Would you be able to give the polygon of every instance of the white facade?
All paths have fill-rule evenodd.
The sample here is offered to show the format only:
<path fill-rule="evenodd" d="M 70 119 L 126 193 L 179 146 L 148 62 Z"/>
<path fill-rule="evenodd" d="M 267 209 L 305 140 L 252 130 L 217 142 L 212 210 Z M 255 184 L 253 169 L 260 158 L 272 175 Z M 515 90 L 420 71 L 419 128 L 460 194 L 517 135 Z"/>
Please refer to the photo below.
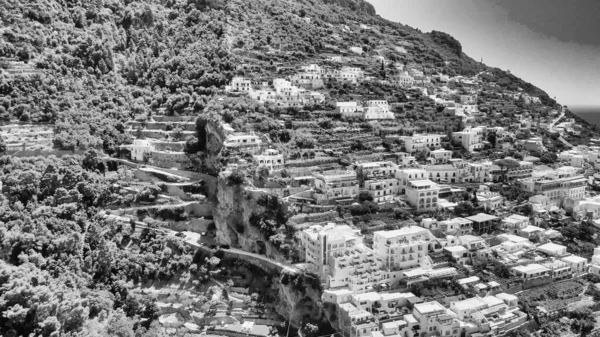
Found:
<path fill-rule="evenodd" d="M 365 190 L 373 197 L 373 201 L 378 203 L 385 202 L 390 202 L 394 200 L 395 196 L 399 193 L 400 189 L 400 183 L 397 179 L 393 178 L 388 178 L 386 179 L 382 179 L 368 180 L 364 182 Z"/>
<path fill-rule="evenodd" d="M 326 171 L 322 173 L 313 173 L 315 180 L 315 188 L 319 194 L 323 195 L 326 200 L 337 199 L 351 199 L 356 197 L 359 193 L 359 189 L 356 172 L 352 171 Z"/>
<path fill-rule="evenodd" d="M 430 231 L 424 228 L 416 226 L 412 226 L 390 231 L 378 231 L 373 233 L 373 250 L 375 254 L 383 259 L 385 267 L 392 270 L 405 270 L 420 266 L 421 261 L 428 257 L 429 245 L 434 238 Z"/>
<path fill-rule="evenodd" d="M 134 139 L 133 144 L 129 146 L 131 153 L 131 159 L 140 162 L 144 161 L 144 157 L 154 151 L 154 147 L 149 140 L 144 140 Z"/>
<path fill-rule="evenodd" d="M 435 183 L 429 180 L 418 180 L 409 182 L 405 188 L 405 192 L 408 202 L 419 212 L 424 212 L 436 210 L 438 206 L 438 202 L 439 186 Z"/>
<path fill-rule="evenodd" d="M 330 272 L 330 259 L 338 256 L 342 256 L 348 249 L 352 249 L 362 244 L 362 237 L 359 231 L 354 229 L 347 225 L 338 225 L 329 222 L 326 226 L 314 225 L 302 232 L 301 239 L 305 252 L 306 262 L 315 267 L 319 276 L 324 280 Z"/>
<path fill-rule="evenodd" d="M 255 155 L 254 157 L 259 166 L 264 166 L 268 167 L 270 171 L 281 170 L 285 167 L 283 155 L 278 152 L 280 151 L 273 149 L 266 149 L 263 153 L 259 155 Z"/>
<path fill-rule="evenodd" d="M 472 152 L 473 151 L 477 151 L 483 149 L 483 140 L 484 130 L 480 128 L 473 128 L 467 129 L 462 131 L 453 133 L 453 138 L 461 143 L 462 147 L 468 151 Z"/>
<path fill-rule="evenodd" d="M 437 149 L 441 147 L 441 141 L 442 135 L 436 134 L 423 134 L 421 135 L 417 134 L 412 136 L 401 136 L 401 138 L 404 142 L 404 145 L 406 149 L 406 152 L 411 153 L 423 150 L 427 150 L 431 147 Z"/>

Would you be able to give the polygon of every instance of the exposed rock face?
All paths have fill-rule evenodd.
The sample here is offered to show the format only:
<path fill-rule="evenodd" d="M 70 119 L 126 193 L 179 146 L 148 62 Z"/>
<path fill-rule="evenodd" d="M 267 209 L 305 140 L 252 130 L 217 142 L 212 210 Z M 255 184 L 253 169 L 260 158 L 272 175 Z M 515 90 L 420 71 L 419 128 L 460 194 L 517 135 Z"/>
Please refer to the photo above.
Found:
<path fill-rule="evenodd" d="M 217 232 L 216 240 L 221 244 L 227 244 L 240 249 L 250 252 L 264 255 L 275 260 L 282 262 L 286 262 L 286 257 L 281 254 L 264 236 L 259 229 L 250 224 L 250 217 L 254 214 L 260 214 L 265 212 L 265 208 L 257 204 L 257 197 L 247 192 L 243 186 L 229 186 L 226 179 L 220 177 L 218 187 L 217 198 L 218 202 L 213 214 Z"/>
<path fill-rule="evenodd" d="M 204 164 L 209 170 L 214 172 L 218 172 L 222 166 L 220 162 L 220 154 L 223 144 L 227 136 L 221 126 L 214 122 L 208 121 L 205 126 L 204 136 L 206 137 L 205 142 L 205 153 Z"/>
<path fill-rule="evenodd" d="M 290 319 L 292 325 L 298 327 L 308 317 L 314 322 L 336 324 L 338 322 L 332 322 L 329 318 L 321 304 L 321 291 L 312 287 L 305 282 L 300 281 L 299 283 L 292 282 L 287 284 L 283 284 L 279 276 L 272 284 L 277 290 L 280 300 L 275 305 L 275 310 L 284 317 Z M 333 317 L 337 321 L 337 317 Z"/>

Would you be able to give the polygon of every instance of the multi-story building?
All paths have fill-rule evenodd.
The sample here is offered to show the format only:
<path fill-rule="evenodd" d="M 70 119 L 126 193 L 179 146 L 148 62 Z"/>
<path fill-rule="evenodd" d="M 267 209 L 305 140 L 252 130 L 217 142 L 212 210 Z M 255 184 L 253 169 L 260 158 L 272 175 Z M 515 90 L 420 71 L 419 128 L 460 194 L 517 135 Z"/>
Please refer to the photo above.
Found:
<path fill-rule="evenodd" d="M 415 82 L 415 79 L 406 72 L 402 72 L 397 75 L 393 76 L 392 77 L 391 81 L 396 84 L 402 87 L 408 88 L 412 87 Z"/>
<path fill-rule="evenodd" d="M 387 178 L 394 177 L 398 169 L 398 165 L 392 162 L 388 161 L 383 161 L 381 162 L 375 162 L 363 163 L 357 164 L 357 173 L 359 177 L 363 180 L 367 180 L 377 178 Z"/>
<path fill-rule="evenodd" d="M 483 143 L 484 129 L 477 127 L 479 128 L 474 128 L 466 129 L 462 131 L 453 133 L 453 138 L 457 141 L 461 143 L 462 147 L 469 152 L 482 150 L 484 145 Z"/>
<path fill-rule="evenodd" d="M 234 151 L 238 151 L 254 153 L 258 153 L 262 144 L 262 140 L 258 135 L 250 133 L 232 133 L 234 134 L 229 134 L 223 143 L 223 146 L 228 149 Z"/>
<path fill-rule="evenodd" d="M 362 309 L 375 314 L 384 314 L 396 312 L 396 308 L 406 306 L 409 304 L 409 299 L 415 298 L 415 295 L 409 292 L 407 293 L 386 293 L 370 292 L 368 293 L 356 294 L 352 296 L 352 302 L 357 308 Z"/>
<path fill-rule="evenodd" d="M 580 175 L 570 177 L 568 176 L 563 178 L 551 177 L 535 178 L 521 181 L 524 190 L 548 197 L 552 205 L 554 205 L 560 208 L 567 197 L 572 201 L 582 200 L 585 196 L 585 191 L 587 184 L 587 179 Z"/>
<path fill-rule="evenodd" d="M 502 220 L 502 227 L 507 230 L 516 232 L 517 231 L 526 227 L 530 225 L 530 222 L 528 217 L 516 214 L 513 214 L 508 217 Z"/>
<path fill-rule="evenodd" d="M 524 161 L 519 161 L 517 166 L 506 169 L 503 169 L 495 165 L 491 167 L 490 173 L 493 181 L 501 181 L 504 177 L 507 181 L 511 181 L 528 178 L 532 176 L 534 166 L 532 162 Z"/>
<path fill-rule="evenodd" d="M 600 276 L 600 247 L 598 247 L 594 249 L 594 254 L 593 254 L 591 262 L 589 266 L 589 272 L 592 274 Z"/>
<path fill-rule="evenodd" d="M 485 210 L 495 210 L 502 206 L 504 199 L 499 193 L 495 192 L 491 192 L 488 190 L 481 190 L 476 192 L 477 199 L 479 204 L 483 206 Z"/>
<path fill-rule="evenodd" d="M 424 337 L 441 336 L 458 337 L 462 334 L 461 322 L 451 314 L 440 304 L 436 301 L 421 303 L 414 305 L 413 314 L 414 318 L 419 322 L 419 332 L 418 336 Z"/>
<path fill-rule="evenodd" d="M 237 92 L 248 92 L 252 91 L 252 86 L 251 81 L 252 80 L 241 77 L 233 77 L 231 82 L 229 86 L 226 86 L 226 91 Z"/>
<path fill-rule="evenodd" d="M 478 215 L 470 216 L 465 218 L 473 222 L 473 229 L 480 233 L 488 233 L 492 231 L 495 227 L 499 220 L 499 218 L 495 216 L 483 213 L 479 213 Z"/>
<path fill-rule="evenodd" d="M 266 149 L 263 153 L 258 155 L 254 155 L 254 158 L 259 165 L 260 166 L 266 166 L 271 171 L 281 170 L 285 167 L 283 155 L 277 150 L 273 149 Z"/>
<path fill-rule="evenodd" d="M 336 111 L 340 113 L 343 118 L 350 119 L 348 118 L 364 119 L 364 107 L 360 105 L 356 102 L 336 102 Z"/>
<path fill-rule="evenodd" d="M 393 270 L 404 270 L 420 266 L 421 261 L 428 256 L 429 246 L 434 238 L 430 231 L 424 228 L 416 226 L 409 226 L 397 230 L 389 231 L 378 231 L 373 233 L 373 250 L 376 255 L 383 259 L 384 267 Z"/>
<path fill-rule="evenodd" d="M 341 253 L 337 252 L 330 257 L 329 261 L 328 272 L 324 278 L 326 287 L 331 288 L 338 288 L 345 287 L 352 291 L 352 293 L 357 294 L 378 290 L 387 285 L 389 280 L 387 273 L 383 269 L 383 262 L 381 258 L 377 256 L 369 249 L 363 246 L 358 246 L 351 248 L 347 248 Z"/>
<path fill-rule="evenodd" d="M 141 162 L 150 157 L 150 153 L 154 150 L 154 147 L 149 140 L 144 140 L 136 139 L 133 140 L 133 144 L 128 146 L 131 152 L 131 159 L 135 161 Z"/>
<path fill-rule="evenodd" d="M 573 255 L 569 255 L 571 256 L 562 257 L 560 260 L 568 264 L 571 268 L 572 273 L 575 275 L 579 275 L 588 271 L 588 266 L 587 259 L 579 256 Z"/>
<path fill-rule="evenodd" d="M 464 325 L 470 327 L 468 332 L 472 335 L 489 336 L 496 336 L 501 335 L 506 331 L 521 325 L 527 321 L 527 315 L 519 310 L 517 302 L 518 298 L 513 295 L 502 293 L 495 296 L 477 297 L 467 299 L 460 301 L 451 302 L 450 308 L 456 315 L 458 320 L 462 321 Z"/>
<path fill-rule="evenodd" d="M 408 202 L 411 206 L 415 207 L 418 212 L 425 212 L 435 210 L 438 208 L 438 202 L 439 186 L 435 183 L 429 180 L 415 180 L 409 182 L 405 188 L 405 192 Z"/>
<path fill-rule="evenodd" d="M 417 134 L 410 136 L 400 136 L 401 140 L 403 140 L 405 149 L 409 153 L 413 153 L 419 151 L 434 149 L 439 149 L 441 146 L 441 141 L 442 135 L 436 134 Z"/>
<path fill-rule="evenodd" d="M 396 171 L 395 176 L 399 181 L 402 189 L 405 189 L 408 185 L 410 181 L 419 180 L 424 180 L 428 178 L 428 172 L 422 169 L 403 169 Z M 401 190 L 400 192 L 403 194 L 406 192 Z"/>
<path fill-rule="evenodd" d="M 345 252 L 362 244 L 362 237 L 359 231 L 354 229 L 347 225 L 337 225 L 334 223 L 329 223 L 324 226 L 318 225 L 314 225 L 302 232 L 301 239 L 305 252 L 305 256 L 306 262 L 314 267 L 322 279 L 325 280 L 326 276 L 330 274 L 330 259 L 344 255 Z"/>
<path fill-rule="evenodd" d="M 364 120 L 382 120 L 395 119 L 394 114 L 390 111 L 388 102 L 385 100 L 371 100 L 365 102 L 365 113 Z"/>
<path fill-rule="evenodd" d="M 428 174 L 428 177 L 430 180 L 442 183 L 455 183 L 460 181 L 459 178 L 460 174 L 458 168 L 453 165 L 449 164 L 445 164 L 441 165 L 427 165 L 425 168 Z"/>
<path fill-rule="evenodd" d="M 350 303 L 344 303 L 339 305 L 339 325 L 341 330 L 345 337 L 364 337 L 371 336 L 373 332 L 379 331 L 379 325 L 375 316 L 371 313 L 363 309 L 359 309 L 354 305 Z"/>
<path fill-rule="evenodd" d="M 527 140 L 526 139 L 523 143 L 524 148 L 529 151 L 541 152 L 545 151 L 545 147 L 544 147 L 542 138 L 540 137 L 534 137 Z"/>
<path fill-rule="evenodd" d="M 431 163 L 436 164 L 444 164 L 448 162 L 452 157 L 452 151 L 450 151 L 442 149 L 436 149 L 438 150 L 431 151 L 429 154 L 429 158 Z"/>
<path fill-rule="evenodd" d="M 400 189 L 400 182 L 395 178 L 378 178 L 364 181 L 364 187 L 367 192 L 373 197 L 373 201 L 378 203 L 383 202 L 389 202 L 394 200 L 395 196 L 399 193 Z"/>
<path fill-rule="evenodd" d="M 439 227 L 445 234 L 454 236 L 459 235 L 463 235 L 472 233 L 473 229 L 473 222 L 464 218 L 458 217 L 447 220 L 441 221 L 439 223 Z"/>
<path fill-rule="evenodd" d="M 356 197 L 359 193 L 359 189 L 356 172 L 352 171 L 345 171 L 333 170 L 335 171 L 314 172 L 313 175 L 315 178 L 315 197 L 318 203 L 334 200 L 340 201 L 343 200 L 350 200 Z"/>

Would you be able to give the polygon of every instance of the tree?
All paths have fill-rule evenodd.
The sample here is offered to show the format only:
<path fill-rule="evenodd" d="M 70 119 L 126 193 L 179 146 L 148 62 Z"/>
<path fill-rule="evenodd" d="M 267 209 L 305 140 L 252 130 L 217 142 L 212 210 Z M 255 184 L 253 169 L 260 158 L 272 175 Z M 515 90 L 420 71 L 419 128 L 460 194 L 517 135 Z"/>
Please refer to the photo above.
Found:
<path fill-rule="evenodd" d="M 179 127 L 177 127 L 172 130 L 171 135 L 174 139 L 179 140 L 183 138 L 183 130 Z"/>
<path fill-rule="evenodd" d="M 1 135 L 0 138 L 0 153 L 5 153 L 7 149 L 7 147 L 3 137 Z"/>
<path fill-rule="evenodd" d="M 269 168 L 263 165 L 262 165 L 258 167 L 257 172 L 258 177 L 259 181 L 264 182 L 262 183 L 266 182 L 269 176 L 270 172 L 269 173 Z"/>
<path fill-rule="evenodd" d="M 360 203 L 363 203 L 367 201 L 373 201 L 373 197 L 369 192 L 365 191 L 361 191 L 358 195 L 358 199 Z"/>
<path fill-rule="evenodd" d="M 495 132 L 490 132 L 487 137 L 488 142 L 490 143 L 492 148 L 496 148 L 497 140 L 497 136 Z"/>
<path fill-rule="evenodd" d="M 331 119 L 323 119 L 325 120 L 321 120 L 318 124 L 321 128 L 326 129 L 331 129 L 333 126 L 333 121 L 332 123 Z"/>
<path fill-rule="evenodd" d="M 420 150 L 422 151 L 418 151 L 415 155 L 415 159 L 419 162 L 426 162 L 428 157 L 428 152 L 425 150 Z"/>
<path fill-rule="evenodd" d="M 545 153 L 541 155 L 540 160 L 543 164 L 553 164 L 558 160 L 558 156 L 554 153 L 549 152 L 545 152 Z"/>
<path fill-rule="evenodd" d="M 454 213 L 458 216 L 465 214 L 469 215 L 469 216 L 473 214 L 475 208 L 474 208 L 473 204 L 469 201 L 461 201 L 454 209 Z"/>
<path fill-rule="evenodd" d="M 84 158 L 82 162 L 82 167 L 88 170 L 94 171 L 94 170 L 98 169 L 100 161 L 98 157 L 98 152 L 94 149 L 90 149 L 86 151 Z"/>
<path fill-rule="evenodd" d="M 245 173 L 239 170 L 234 170 L 236 171 L 231 172 L 229 176 L 227 178 L 227 184 L 230 186 L 238 186 L 244 183 L 245 181 Z"/>
<path fill-rule="evenodd" d="M 195 136 L 188 136 L 184 145 L 184 152 L 188 154 L 194 154 L 200 151 L 200 145 L 197 137 Z"/>
<path fill-rule="evenodd" d="M 501 181 L 506 181 L 506 175 L 510 170 L 518 168 L 520 165 L 518 161 L 514 159 L 510 158 L 507 158 L 503 159 L 497 160 L 493 163 L 502 169 L 501 170 Z"/>

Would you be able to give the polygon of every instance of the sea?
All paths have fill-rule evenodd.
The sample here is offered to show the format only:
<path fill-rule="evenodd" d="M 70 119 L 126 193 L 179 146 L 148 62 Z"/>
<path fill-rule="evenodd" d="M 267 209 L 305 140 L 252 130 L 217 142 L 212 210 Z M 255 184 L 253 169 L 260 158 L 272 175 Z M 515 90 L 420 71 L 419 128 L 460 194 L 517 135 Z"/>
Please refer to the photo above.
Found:
<path fill-rule="evenodd" d="M 587 121 L 592 124 L 594 124 L 600 126 L 600 106 L 596 107 L 573 107 L 569 106 L 568 108 L 574 113 Z"/>

